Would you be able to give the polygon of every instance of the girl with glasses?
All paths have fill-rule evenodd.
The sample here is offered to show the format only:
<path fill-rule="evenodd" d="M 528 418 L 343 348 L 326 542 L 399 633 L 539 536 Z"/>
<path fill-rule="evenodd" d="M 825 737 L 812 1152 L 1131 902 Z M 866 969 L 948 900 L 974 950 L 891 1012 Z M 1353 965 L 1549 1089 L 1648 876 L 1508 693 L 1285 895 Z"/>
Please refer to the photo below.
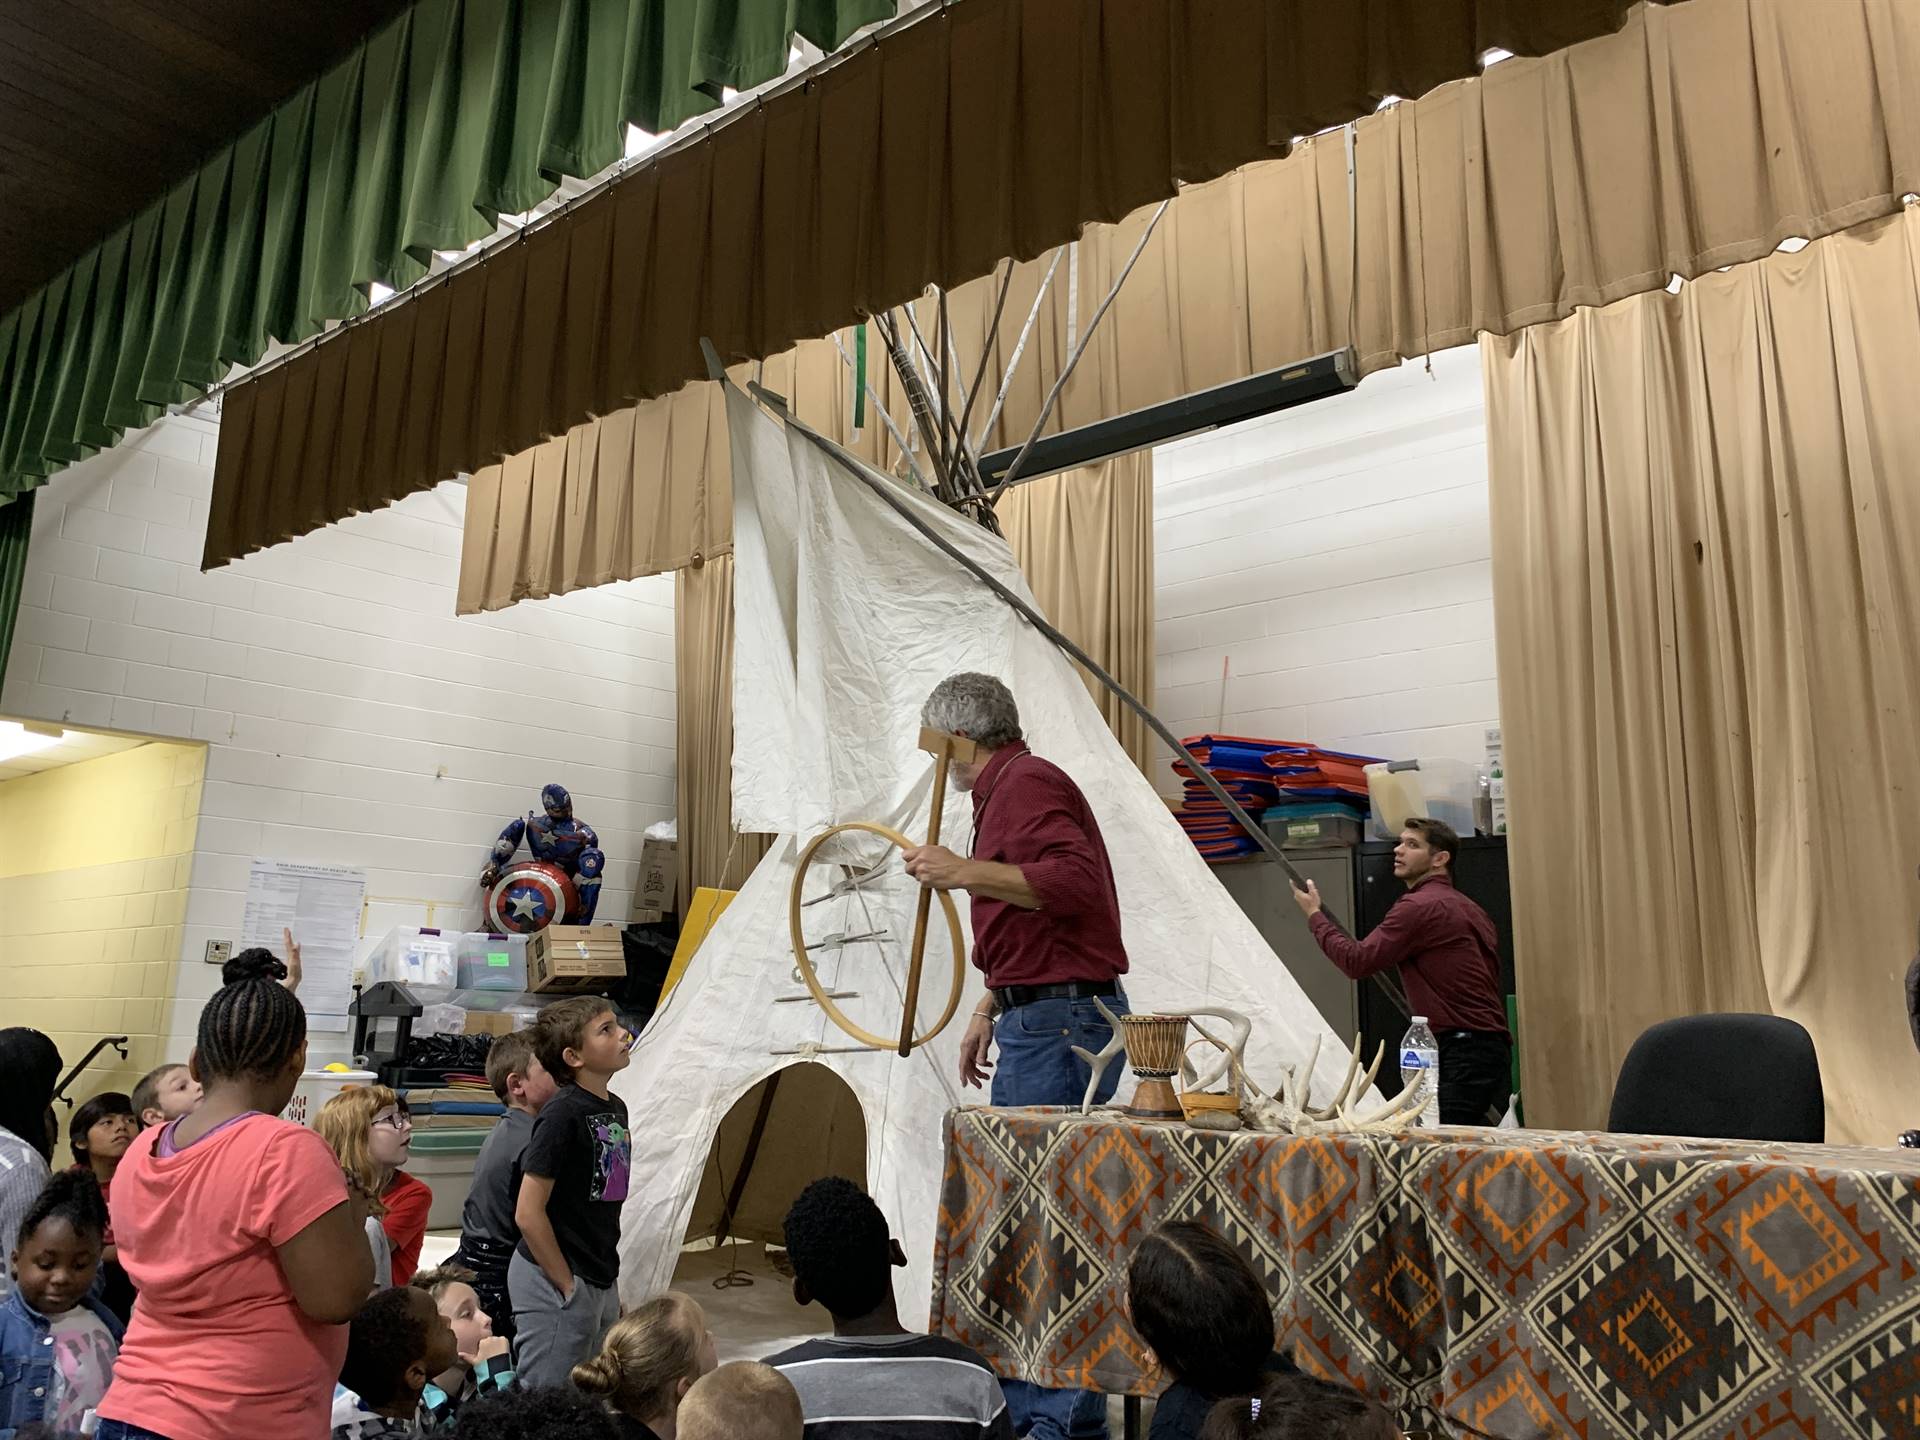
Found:
<path fill-rule="evenodd" d="M 378 1274 L 382 1251 L 388 1252 L 388 1273 L 379 1284 L 407 1285 L 417 1269 L 432 1199 L 431 1187 L 401 1170 L 411 1154 L 412 1120 L 405 1101 L 386 1086 L 348 1086 L 332 1098 L 315 1116 L 314 1127 L 339 1157 L 342 1168 L 377 1202 L 377 1223 L 368 1226 Z"/>

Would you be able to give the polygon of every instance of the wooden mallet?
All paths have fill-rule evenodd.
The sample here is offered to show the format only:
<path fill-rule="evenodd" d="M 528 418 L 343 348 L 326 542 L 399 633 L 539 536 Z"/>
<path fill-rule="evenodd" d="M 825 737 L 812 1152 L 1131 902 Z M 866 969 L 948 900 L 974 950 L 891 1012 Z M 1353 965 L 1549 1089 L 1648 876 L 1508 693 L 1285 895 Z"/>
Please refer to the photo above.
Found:
<path fill-rule="evenodd" d="M 923 726 L 919 733 L 918 747 L 934 755 L 936 760 L 933 783 L 927 846 L 939 844 L 949 766 L 953 763 L 970 763 L 976 758 L 977 746 L 970 739 Z M 897 1053 L 903 1057 L 910 1055 L 915 1030 L 917 1007 L 922 974 L 923 956 L 933 893 L 932 887 L 923 885 L 918 900 L 904 996 L 904 1012 Z"/>

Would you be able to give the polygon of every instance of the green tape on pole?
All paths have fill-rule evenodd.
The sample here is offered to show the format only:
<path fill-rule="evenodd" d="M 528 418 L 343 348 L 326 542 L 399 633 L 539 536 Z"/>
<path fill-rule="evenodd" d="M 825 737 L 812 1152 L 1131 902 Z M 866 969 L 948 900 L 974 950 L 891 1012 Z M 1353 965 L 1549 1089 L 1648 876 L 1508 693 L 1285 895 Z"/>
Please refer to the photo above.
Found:
<path fill-rule="evenodd" d="M 853 401 L 852 428 L 858 432 L 865 424 L 868 358 L 868 337 L 867 326 L 864 322 L 856 326 L 855 341 L 855 392 Z"/>

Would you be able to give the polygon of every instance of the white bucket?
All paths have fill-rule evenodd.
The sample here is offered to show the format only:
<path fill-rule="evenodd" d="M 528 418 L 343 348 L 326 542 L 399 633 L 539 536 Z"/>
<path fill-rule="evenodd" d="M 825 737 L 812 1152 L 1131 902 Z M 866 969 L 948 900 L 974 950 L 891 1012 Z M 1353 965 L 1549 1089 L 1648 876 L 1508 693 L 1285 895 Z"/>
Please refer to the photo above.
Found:
<path fill-rule="evenodd" d="M 354 1085 L 371 1085 L 377 1083 L 378 1077 L 374 1072 L 357 1070 L 341 1071 L 310 1070 L 303 1072 L 292 1097 L 282 1114 L 282 1118 L 310 1128 L 315 1115 L 339 1090 Z"/>

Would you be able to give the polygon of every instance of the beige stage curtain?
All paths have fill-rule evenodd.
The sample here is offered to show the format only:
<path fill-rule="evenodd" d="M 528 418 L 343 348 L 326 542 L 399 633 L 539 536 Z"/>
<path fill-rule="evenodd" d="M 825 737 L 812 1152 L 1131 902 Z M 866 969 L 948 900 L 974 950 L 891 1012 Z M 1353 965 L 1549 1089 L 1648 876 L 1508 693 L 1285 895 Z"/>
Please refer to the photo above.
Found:
<path fill-rule="evenodd" d="M 675 573 L 675 631 L 677 710 L 676 795 L 682 912 L 695 887 L 738 888 L 765 853 L 770 836 L 734 833 L 731 808 L 733 637 L 733 560 L 729 554 Z"/>
<path fill-rule="evenodd" d="M 1513 60 L 1357 124 L 1359 277 L 1353 340 L 1364 373 L 1487 333 L 1503 333 L 1769 253 L 1787 235 L 1815 237 L 1891 212 L 1920 179 L 1920 5 L 1881 0 L 1694 0 L 1682 6 L 1637 9 L 1621 31 L 1539 60 Z M 1350 230 L 1344 138 L 1335 133 L 1178 194 L 1063 393 L 1052 427 L 1083 425 L 1337 348 L 1349 340 Z M 462 613 L 676 567 L 729 545 L 731 494 L 716 387 L 704 382 L 584 424 L 472 476 L 459 597 Z M 1088 228 L 1057 272 L 987 448 L 1020 444 L 1082 329 L 1124 265 L 1151 211 Z M 836 345 L 817 340 L 765 362 L 764 377 L 810 424 L 848 441 L 853 388 Z M 1020 264 L 992 348 L 986 388 L 996 393 L 1052 255 Z M 958 287 L 950 299 L 959 367 L 971 380 L 997 293 L 991 277 Z M 905 409 L 877 342 L 869 371 L 883 403 L 906 431 Z M 858 448 L 882 465 L 896 458 L 883 426 L 871 414 Z M 922 329 L 933 340 L 933 305 L 920 303 Z"/>
<path fill-rule="evenodd" d="M 1090 467 L 1015 485 L 995 505 L 1002 530 L 1044 615 L 1150 709 L 1153 703 L 1154 591 L 1151 452 L 1136 452 Z M 1142 720 L 1084 671 L 1087 686 L 1122 746 L 1144 773 L 1151 761 L 1151 736 Z"/>
<path fill-rule="evenodd" d="M 1649 1023 L 1716 1009 L 1771 1011 L 1803 1022 L 1819 1047 L 1832 1140 L 1884 1144 L 1914 1119 L 1915 1060 L 1903 1020 L 1901 979 L 1920 902 L 1920 492 L 1920 212 L 1912 209 L 1806 248 L 1689 283 L 1678 296 L 1647 295 L 1482 344 L 1488 393 L 1496 613 L 1509 789 L 1520 1020 L 1530 1118 L 1558 1127 L 1602 1125 L 1620 1059 Z"/>
<path fill-rule="evenodd" d="M 205 555 L 209 567 L 499 460 L 587 420 L 704 378 L 703 336 L 729 361 L 768 357 L 923 291 L 985 275 L 1004 255 L 1030 256 L 1193 183 L 1284 152 L 1291 137 L 1370 112 L 1384 94 L 1416 95 L 1473 72 L 1486 47 L 1541 54 L 1620 26 L 1630 0 L 1346 0 L 956 0 L 844 50 L 798 85 L 778 87 L 719 126 L 691 131 L 482 260 L 422 286 L 395 306 L 236 386 L 226 397 Z"/>

